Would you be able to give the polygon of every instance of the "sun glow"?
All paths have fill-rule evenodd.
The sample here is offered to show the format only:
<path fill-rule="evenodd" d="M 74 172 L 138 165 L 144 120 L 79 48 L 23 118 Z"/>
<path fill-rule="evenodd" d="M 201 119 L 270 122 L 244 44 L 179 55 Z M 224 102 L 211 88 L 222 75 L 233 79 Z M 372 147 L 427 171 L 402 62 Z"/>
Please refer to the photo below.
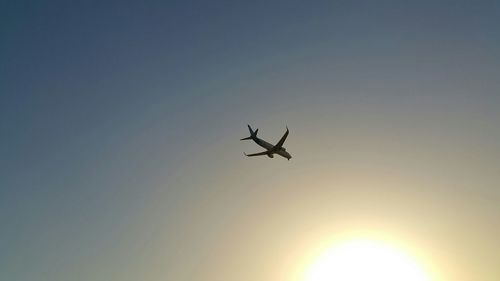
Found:
<path fill-rule="evenodd" d="M 431 280 L 414 260 L 402 251 L 383 242 L 374 240 L 358 239 L 344 242 L 334 246 L 319 256 L 305 272 L 304 281 L 364 281 L 368 280 L 373 281 L 429 281 Z"/>

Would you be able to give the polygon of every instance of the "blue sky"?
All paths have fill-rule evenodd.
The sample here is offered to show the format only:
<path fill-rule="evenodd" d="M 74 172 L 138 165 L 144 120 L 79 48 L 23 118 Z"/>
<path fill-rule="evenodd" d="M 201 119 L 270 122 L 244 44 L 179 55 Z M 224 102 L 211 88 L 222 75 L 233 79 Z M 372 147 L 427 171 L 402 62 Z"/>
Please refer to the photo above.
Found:
<path fill-rule="evenodd" d="M 498 79 L 500 64 L 500 5 L 495 1 L 140 1 L 6 1 L 0 5 L 0 127 L 2 134 L 0 145 L 0 278 L 10 280 L 256 280 L 286 279 L 280 268 L 294 264 L 293 254 L 302 251 L 296 246 L 318 228 L 328 236 L 344 231 L 373 229 L 405 238 L 421 248 L 442 271 L 443 280 L 498 280 L 500 223 L 498 160 L 500 156 L 500 86 Z M 289 163 L 280 159 L 245 159 L 241 152 L 257 152 L 258 147 L 237 140 L 247 135 L 246 123 L 256 126 L 264 139 L 277 140 L 287 124 L 291 131 L 287 147 L 294 157 Z M 272 263 L 290 256 L 291 262 Z"/>

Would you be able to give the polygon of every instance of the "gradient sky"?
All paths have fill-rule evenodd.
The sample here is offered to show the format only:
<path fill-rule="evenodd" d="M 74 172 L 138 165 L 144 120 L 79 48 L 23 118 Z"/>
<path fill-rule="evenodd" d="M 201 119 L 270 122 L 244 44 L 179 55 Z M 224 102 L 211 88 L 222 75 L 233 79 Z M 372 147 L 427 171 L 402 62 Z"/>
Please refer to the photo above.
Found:
<path fill-rule="evenodd" d="M 500 2 L 494 1 L 38 1 L 1 1 L 0 7 L 0 280 L 88 281 L 185 280 L 216 281 L 297 280 L 296 272 L 306 257 L 331 237 L 365 234 L 382 235 L 412 248 L 438 276 L 435 281 L 500 281 Z M 238 140 L 248 135 L 247 122 L 258 128 L 260 137 L 276 142 L 288 124 L 291 133 L 285 145 L 294 159 L 245 158 L 242 153 L 261 151 L 255 144 Z"/>

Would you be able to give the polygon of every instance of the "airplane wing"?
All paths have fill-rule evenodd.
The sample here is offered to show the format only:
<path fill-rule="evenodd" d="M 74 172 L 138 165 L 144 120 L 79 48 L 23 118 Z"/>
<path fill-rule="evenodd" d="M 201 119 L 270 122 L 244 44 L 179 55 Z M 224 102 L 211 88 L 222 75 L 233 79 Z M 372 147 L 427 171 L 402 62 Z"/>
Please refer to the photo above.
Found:
<path fill-rule="evenodd" d="M 256 156 L 267 155 L 268 153 L 268 151 L 263 151 L 265 152 L 254 153 L 252 154 L 248 154 L 244 153 L 246 157 L 247 155 L 247 157 Z"/>
<path fill-rule="evenodd" d="M 277 150 L 281 148 L 283 145 L 289 133 L 288 127 L 285 133 L 279 141 L 273 148 L 273 149 Z"/>

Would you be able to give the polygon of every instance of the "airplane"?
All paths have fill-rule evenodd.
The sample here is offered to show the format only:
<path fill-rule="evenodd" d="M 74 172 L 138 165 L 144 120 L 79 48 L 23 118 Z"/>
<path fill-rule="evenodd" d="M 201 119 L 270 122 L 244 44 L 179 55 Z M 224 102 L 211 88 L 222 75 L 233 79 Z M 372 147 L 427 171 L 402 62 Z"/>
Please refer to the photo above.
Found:
<path fill-rule="evenodd" d="M 289 160 L 293 157 L 286 151 L 283 145 L 289 133 L 288 126 L 285 133 L 275 146 L 257 137 L 258 128 L 254 132 L 249 124 L 247 125 L 250 133 L 250 137 L 243 138 L 240 140 L 252 140 L 260 146 L 267 150 L 262 152 L 250 154 L 243 153 L 248 157 L 266 155 L 271 158 L 273 158 L 275 153 Z"/>

